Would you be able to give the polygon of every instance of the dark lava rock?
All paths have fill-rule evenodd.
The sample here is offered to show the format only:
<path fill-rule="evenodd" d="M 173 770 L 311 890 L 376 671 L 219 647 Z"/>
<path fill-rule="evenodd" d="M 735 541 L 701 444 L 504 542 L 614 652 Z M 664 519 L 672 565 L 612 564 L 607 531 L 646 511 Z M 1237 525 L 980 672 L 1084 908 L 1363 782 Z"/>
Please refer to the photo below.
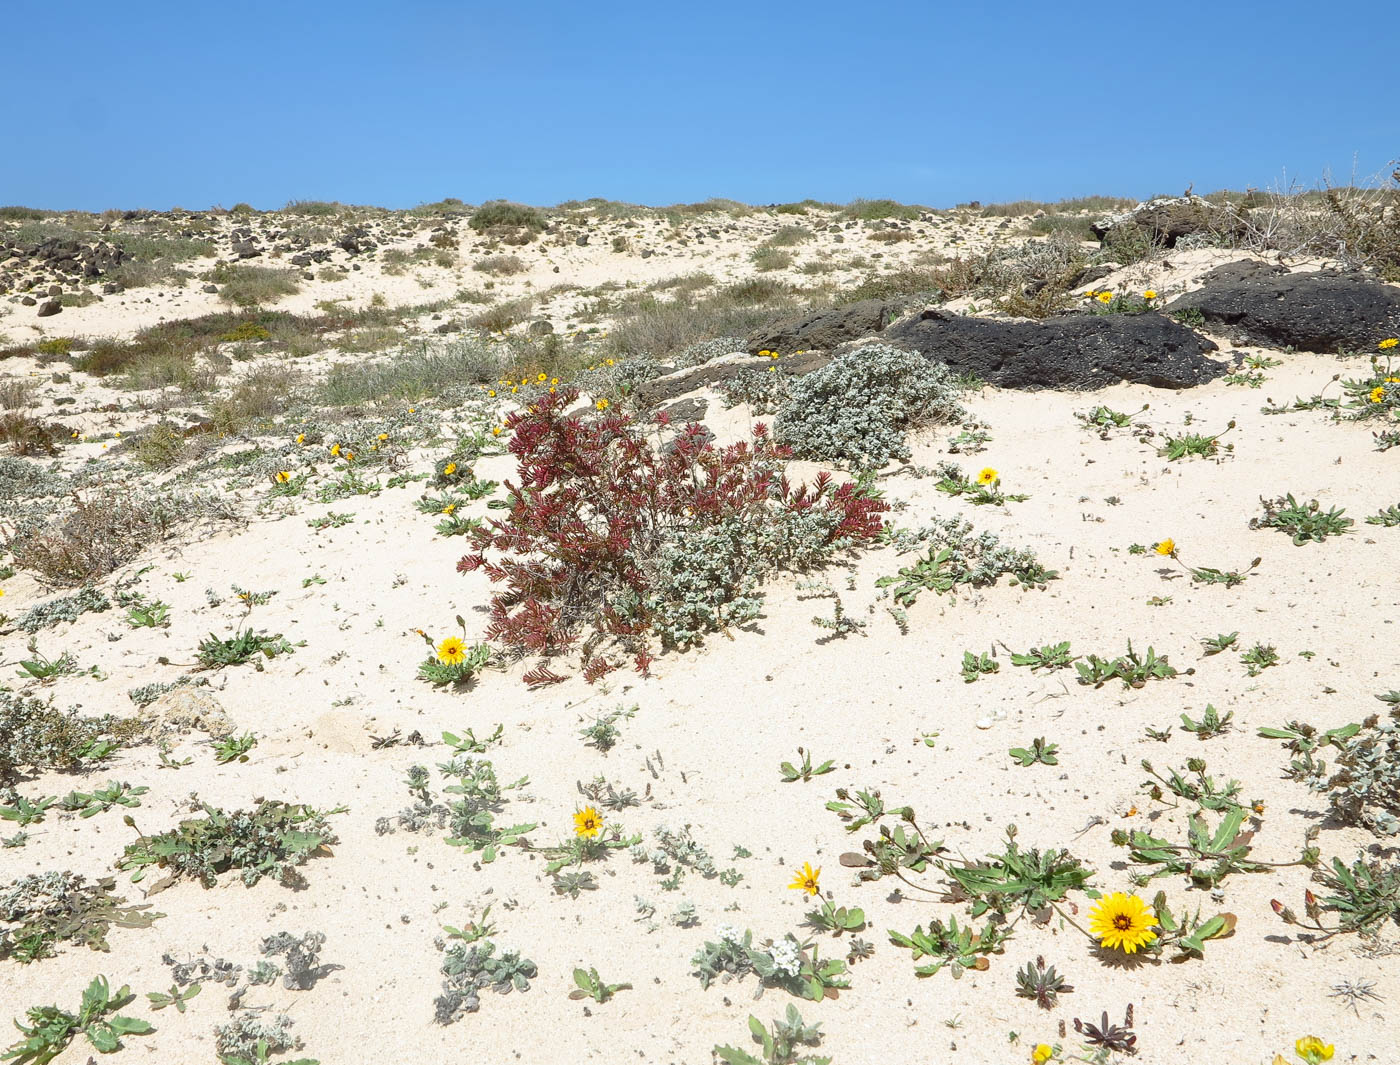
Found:
<path fill-rule="evenodd" d="M 745 343 L 745 349 L 751 353 L 769 349 L 786 354 L 799 350 L 829 350 L 843 343 L 880 332 L 894 317 L 890 306 L 881 300 L 871 299 L 828 310 L 780 317 L 752 334 Z"/>
<path fill-rule="evenodd" d="M 1360 275 L 1328 271 L 1289 274 L 1283 267 L 1247 260 L 1224 265 L 1204 277 L 1204 287 L 1177 299 L 1166 307 L 1168 313 L 1193 308 L 1203 316 L 1207 326 L 1238 342 L 1321 353 L 1335 353 L 1343 349 L 1374 352 L 1377 341 L 1400 334 L 1400 289 Z"/>
<path fill-rule="evenodd" d="M 1130 211 L 1099 220 L 1091 226 L 1091 230 L 1101 242 L 1109 239 L 1112 229 L 1136 225 L 1161 247 L 1174 248 L 1180 238 L 1194 234 L 1210 234 L 1239 237 L 1247 231 L 1248 225 L 1243 216 L 1232 207 L 1216 205 L 1198 196 L 1156 199 L 1139 205 Z"/>
<path fill-rule="evenodd" d="M 679 426 L 694 421 L 698 422 L 706 415 L 708 408 L 708 401 L 702 397 L 692 397 L 676 402 L 656 412 L 656 416 L 653 420 L 660 421 L 663 415 L 670 420 L 670 424 Z"/>
<path fill-rule="evenodd" d="M 733 378 L 746 369 L 758 368 L 763 369 L 774 365 L 768 357 L 761 357 L 719 362 L 709 362 L 693 367 L 675 371 L 639 384 L 632 394 L 642 406 L 655 406 L 704 387 L 712 387 Z M 826 365 L 830 360 L 830 356 L 815 352 L 804 352 L 803 356 L 782 359 L 783 370 L 789 374 L 802 375 Z"/>
<path fill-rule="evenodd" d="M 50 299 L 41 304 L 37 312 L 37 317 L 47 317 L 59 314 L 63 310 L 62 305 L 58 299 Z"/>
<path fill-rule="evenodd" d="M 882 339 L 917 350 L 928 359 L 944 363 L 955 372 L 971 374 L 1003 388 L 1093 390 L 1124 381 L 1174 389 L 1199 385 L 1225 374 L 1227 365 L 1204 356 L 1217 345 L 1171 319 L 1155 313 L 1134 314 L 1072 315 L 1046 321 L 1002 320 L 960 316 L 932 308 L 885 329 Z"/>

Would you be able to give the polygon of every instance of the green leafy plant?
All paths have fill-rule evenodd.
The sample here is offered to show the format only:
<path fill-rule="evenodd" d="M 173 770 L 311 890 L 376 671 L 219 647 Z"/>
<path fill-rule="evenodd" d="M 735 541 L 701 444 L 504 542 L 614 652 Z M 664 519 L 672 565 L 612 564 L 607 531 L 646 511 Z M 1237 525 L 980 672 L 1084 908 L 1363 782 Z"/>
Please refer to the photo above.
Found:
<path fill-rule="evenodd" d="M 134 929 L 147 928 L 164 914 L 151 912 L 148 904 L 126 905 L 125 899 L 114 894 L 115 881 L 110 878 L 89 882 L 83 875 L 56 871 L 24 876 L 0 888 L 0 960 L 13 959 L 25 964 L 53 955 L 58 944 L 66 942 L 104 952 L 108 950 L 107 933 L 112 926 Z"/>
<path fill-rule="evenodd" d="M 856 932 L 865 928 L 865 915 L 863 910 L 855 907 L 849 908 L 836 906 L 831 901 L 823 899 L 819 909 L 808 912 L 806 916 L 810 925 L 819 930 L 831 932 L 838 936 L 846 932 Z"/>
<path fill-rule="evenodd" d="M 1092 871 L 1065 849 L 1021 849 L 1016 841 L 1017 830 L 1014 824 L 1006 828 L 1007 843 L 1001 852 L 977 861 L 940 861 L 939 866 L 950 876 L 970 902 L 972 917 L 978 917 L 989 911 L 1018 920 L 1026 912 L 1040 911 L 1063 901 L 1071 890 L 1084 890 L 1092 876 Z"/>
<path fill-rule="evenodd" d="M 639 708 L 634 705 L 630 707 L 620 706 L 605 714 L 595 718 L 593 723 L 580 730 L 580 734 L 584 739 L 586 744 L 605 754 L 615 746 L 621 734 L 616 724 L 617 721 L 631 719 Z"/>
<path fill-rule="evenodd" d="M 502 950 L 499 954 L 493 941 L 483 938 L 470 943 L 456 942 L 447 947 L 441 969 L 445 978 L 442 984 L 442 992 L 435 1001 L 435 1018 L 438 1024 L 451 1024 L 466 1013 L 474 1013 L 480 1008 L 480 992 L 490 990 L 502 995 L 514 992 L 524 993 L 530 989 L 530 981 L 538 974 L 536 964 L 515 950 Z"/>
<path fill-rule="evenodd" d="M 1208 436 L 1196 433 L 1190 433 L 1175 437 L 1168 435 L 1164 437 L 1165 442 L 1157 453 L 1172 462 L 1187 456 L 1214 457 L 1219 453 L 1219 440 L 1236 426 L 1235 420 L 1230 420 L 1226 429 L 1216 434 Z M 1227 450 L 1231 449 L 1233 445 L 1227 445 Z"/>
<path fill-rule="evenodd" d="M 1053 743 L 1047 744 L 1044 738 L 1036 738 L 1029 749 L 1025 748 L 1013 748 L 1008 751 L 1009 755 L 1023 767 L 1028 767 L 1037 763 L 1053 766 L 1059 764 L 1056 755 L 1059 746 Z"/>
<path fill-rule="evenodd" d="M 954 914 L 946 925 L 939 919 L 931 919 L 927 933 L 920 924 L 908 936 L 892 929 L 888 931 L 891 944 L 911 950 L 915 963 L 926 957 L 935 960 L 915 967 L 915 974 L 922 977 L 934 975 L 947 965 L 956 980 L 967 969 L 981 971 L 989 968 L 988 954 L 1001 953 L 1005 932 L 990 921 L 981 931 L 975 931 L 971 924 L 960 927 Z"/>
<path fill-rule="evenodd" d="M 147 992 L 147 997 L 153 1011 L 158 1011 L 169 1006 L 174 1006 L 178 1013 L 184 1014 L 186 1008 L 186 1004 L 200 993 L 202 986 L 196 981 L 183 988 L 173 983 L 168 992 Z"/>
<path fill-rule="evenodd" d="M 1204 958 L 1205 941 L 1232 936 L 1238 918 L 1232 913 L 1222 913 L 1202 920 L 1199 906 L 1194 912 L 1187 908 L 1175 913 L 1169 906 L 1164 892 L 1158 892 L 1154 899 L 1153 906 L 1159 931 L 1153 942 L 1146 947 L 1150 953 L 1158 954 L 1167 949 L 1177 950 L 1176 960 L 1197 959 Z"/>
<path fill-rule="evenodd" d="M 456 619 L 462 633 L 462 638 L 449 637 L 438 643 L 424 631 L 417 630 L 430 649 L 430 656 L 419 665 L 418 677 L 437 687 L 453 686 L 458 687 L 464 686 L 489 665 L 492 655 L 490 647 L 483 643 L 467 646 L 465 621 L 459 614 Z"/>
<path fill-rule="evenodd" d="M 63 798 L 60 805 L 66 811 L 79 813 L 82 818 L 88 818 L 107 811 L 118 805 L 130 808 L 141 806 L 138 796 L 146 793 L 150 788 L 143 786 L 135 787 L 125 782 L 109 781 L 105 786 L 88 793 L 73 791 Z"/>
<path fill-rule="evenodd" d="M 750 1015 L 748 1021 L 752 1039 L 761 1046 L 761 1057 L 739 1048 L 718 1045 L 713 1048 L 713 1055 L 727 1065 L 831 1065 L 831 1058 L 824 1056 L 809 1056 L 804 1054 L 802 1048 L 819 1046 L 821 1040 L 820 1025 L 807 1025 L 794 1005 L 789 1004 L 784 1019 L 775 1019 L 770 1027 L 765 1027 L 757 1017 Z"/>
<path fill-rule="evenodd" d="M 1249 677 L 1258 676 L 1263 670 L 1278 664 L 1279 656 L 1276 649 L 1271 645 L 1256 643 L 1253 647 L 1241 654 L 1240 662 L 1246 667 Z"/>
<path fill-rule="evenodd" d="M 219 874 L 237 869 L 245 885 L 251 886 L 266 875 L 284 885 L 301 883 L 297 868 L 338 841 L 325 817 L 343 812 L 343 808 L 323 812 L 305 805 L 263 799 L 252 809 L 227 813 L 206 803 L 198 804 L 206 816 L 182 821 L 175 829 L 150 837 L 138 832 L 138 840 L 126 846 L 117 868 L 134 871 L 133 880 L 141 880 L 151 866 L 169 871 L 166 877 L 146 892 L 151 895 L 185 877 L 195 878 L 206 886 L 213 886 Z M 128 815 L 125 823 L 134 828 L 135 824 Z"/>
<path fill-rule="evenodd" d="M 978 680 L 981 676 L 998 672 L 1000 665 L 992 653 L 984 653 L 978 654 L 971 651 L 965 651 L 962 658 L 961 675 L 966 683 L 972 683 Z"/>
<path fill-rule="evenodd" d="M 1140 410 L 1130 413 L 1116 411 L 1104 405 L 1099 405 L 1090 410 L 1075 413 L 1075 417 L 1084 429 L 1098 432 L 1101 439 L 1109 439 L 1114 429 L 1139 429 L 1134 420 L 1140 414 L 1148 409 L 1147 403 Z"/>
<path fill-rule="evenodd" d="M 42 796 L 35 800 L 31 800 L 17 793 L 10 793 L 10 805 L 0 805 L 0 819 L 11 821 L 24 828 L 43 821 L 46 810 L 59 800 L 57 796 Z"/>
<path fill-rule="evenodd" d="M 1209 656 L 1221 653 L 1236 644 L 1239 632 L 1237 631 L 1227 634 L 1218 634 L 1214 637 L 1201 638 L 1201 641 L 1205 655 Z"/>
<path fill-rule="evenodd" d="M 17 1065 L 43 1065 L 59 1055 L 79 1033 L 83 1034 L 99 1053 L 110 1053 L 120 1049 L 122 1036 L 149 1034 L 155 1030 L 149 1022 L 120 1015 L 115 1012 L 135 999 L 125 984 L 114 995 L 106 978 L 98 975 L 85 990 L 77 1014 L 70 1013 L 55 1006 L 31 1007 L 27 1012 L 28 1025 L 15 1021 L 15 1025 L 24 1038 L 6 1050 L 0 1060 L 12 1061 Z"/>
<path fill-rule="evenodd" d="M 483 754 L 493 745 L 501 743 L 505 727 L 499 723 L 492 734 L 479 739 L 475 736 L 472 728 L 466 729 L 461 737 L 449 732 L 442 732 L 442 742 L 452 747 L 458 754 Z"/>
<path fill-rule="evenodd" d="M 1400 527 L 1400 503 L 1380 510 L 1377 514 L 1369 516 L 1364 519 L 1366 523 L 1389 528 Z"/>
<path fill-rule="evenodd" d="M 569 995 L 570 999 L 590 998 L 600 1004 L 609 1000 L 617 991 L 631 989 L 632 985 L 628 983 L 609 984 L 602 980 L 596 968 L 587 969 L 575 968 L 572 976 L 576 987 Z"/>
<path fill-rule="evenodd" d="M 1144 657 L 1134 651 L 1129 640 L 1127 654 L 1110 661 L 1091 654 L 1075 664 L 1080 684 L 1092 684 L 1096 689 L 1114 678 L 1122 680 L 1126 687 L 1141 688 L 1151 679 L 1165 679 L 1177 676 L 1179 672 L 1170 665 L 1167 656 L 1158 657 L 1150 645 Z"/>
<path fill-rule="evenodd" d="M 1031 649 L 1024 653 L 1010 652 L 1010 662 L 1016 666 L 1029 666 L 1033 672 L 1042 669 L 1053 671 L 1070 667 L 1078 657 L 1070 655 L 1070 641 L 1064 641 L 1059 643 Z"/>
<path fill-rule="evenodd" d="M 256 738 L 250 733 L 246 733 L 239 737 L 229 736 L 210 742 L 214 750 L 215 757 L 217 764 L 226 764 L 232 761 L 243 763 L 248 761 L 248 753 L 257 743 Z"/>
<path fill-rule="evenodd" d="M 986 468 L 974 478 L 967 477 L 956 464 L 944 463 L 939 468 L 940 479 L 934 484 L 937 490 L 958 497 L 962 497 L 974 505 L 1003 505 L 1007 502 L 1021 502 L 1031 497 L 1025 494 L 1002 493 L 1000 476 L 992 468 Z"/>
<path fill-rule="evenodd" d="M 1316 499 L 1300 505 L 1290 493 L 1283 497 L 1275 499 L 1260 499 L 1266 513 L 1261 517 L 1252 518 L 1248 524 L 1251 529 L 1274 528 L 1289 534 L 1294 544 L 1300 546 L 1309 542 L 1323 543 L 1328 536 L 1344 534 L 1355 522 L 1345 516 L 1345 510 L 1333 507 L 1324 513 Z"/>
<path fill-rule="evenodd" d="M 33 658 L 20 660 L 18 676 L 47 681 L 60 676 L 68 675 L 78 672 L 77 659 L 69 652 L 64 652 L 55 659 L 51 659 L 38 650 L 36 637 L 31 637 L 27 645 L 28 652 Z"/>
<path fill-rule="evenodd" d="M 799 746 L 797 750 L 800 761 L 796 766 L 791 762 L 783 761 L 780 766 L 783 782 L 808 782 L 814 777 L 834 771 L 834 760 L 827 760 L 814 767 L 811 758 L 810 752 Z"/>
<path fill-rule="evenodd" d="M 129 624 L 135 628 L 150 627 L 148 628 L 169 627 L 169 604 L 159 601 L 149 603 L 141 603 L 130 608 L 127 617 Z"/>
<path fill-rule="evenodd" d="M 245 663 L 259 655 L 270 660 L 281 654 L 294 654 L 294 646 L 279 633 L 270 635 L 249 629 L 237 630 L 233 637 L 221 638 L 212 633 L 199 644 L 196 657 L 201 667 L 209 670 Z"/>
<path fill-rule="evenodd" d="M 1199 721 L 1194 720 L 1184 712 L 1181 716 L 1183 731 L 1194 732 L 1200 740 L 1205 740 L 1221 734 L 1229 730 L 1233 716 L 1233 711 L 1229 711 L 1222 718 L 1212 704 L 1208 704 Z"/>

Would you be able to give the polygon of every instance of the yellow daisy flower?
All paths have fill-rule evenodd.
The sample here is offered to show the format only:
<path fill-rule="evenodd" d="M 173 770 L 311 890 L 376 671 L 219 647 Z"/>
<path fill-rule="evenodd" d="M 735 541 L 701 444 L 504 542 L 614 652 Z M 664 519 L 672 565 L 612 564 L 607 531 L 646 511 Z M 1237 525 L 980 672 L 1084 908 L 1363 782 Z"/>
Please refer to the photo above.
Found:
<path fill-rule="evenodd" d="M 1033 1065 L 1044 1065 L 1052 1057 L 1054 1052 L 1052 1047 L 1048 1044 L 1040 1043 L 1034 1048 L 1031 1058 Z"/>
<path fill-rule="evenodd" d="M 1090 912 L 1089 921 L 1090 933 L 1100 940 L 1101 947 L 1118 950 L 1131 954 L 1157 939 L 1150 927 L 1156 923 L 1156 913 L 1138 896 L 1115 892 L 1102 898 Z"/>
<path fill-rule="evenodd" d="M 610 405 L 609 401 L 605 398 L 601 398 L 595 402 L 595 407 L 600 411 L 605 411 Z"/>
<path fill-rule="evenodd" d="M 803 891 L 809 895 L 814 896 L 819 894 L 819 879 L 821 868 L 813 870 L 809 863 L 804 863 L 802 870 L 796 874 L 793 882 L 789 885 L 790 889 Z"/>
<path fill-rule="evenodd" d="M 488 396 L 494 398 L 497 394 L 493 388 L 487 391 Z"/>
<path fill-rule="evenodd" d="M 592 838 L 598 836 L 603 826 L 603 819 L 596 807 L 588 806 L 573 815 L 576 835 L 585 838 Z"/>
<path fill-rule="evenodd" d="M 1157 294 L 1155 290 L 1144 290 L 1143 295 L 1144 299 L 1151 300 L 1157 298 Z"/>
<path fill-rule="evenodd" d="M 450 476 L 456 472 L 457 468 L 455 461 L 450 461 L 443 467 L 443 474 L 446 476 Z"/>
<path fill-rule="evenodd" d="M 295 443 L 299 444 L 303 444 L 305 441 L 305 435 L 306 434 L 302 433 L 297 435 L 295 439 Z"/>
<path fill-rule="evenodd" d="M 1374 404 L 1382 402 L 1385 395 L 1385 390 L 1383 386 L 1376 386 L 1369 394 L 1369 401 Z"/>
<path fill-rule="evenodd" d="M 440 663 L 450 665 L 456 665 L 462 663 L 465 657 L 465 645 L 462 639 L 454 636 L 445 638 L 437 647 L 437 657 Z"/>
<path fill-rule="evenodd" d="M 1318 1065 L 1322 1062 L 1330 1060 L 1334 1055 L 1334 1046 L 1330 1044 L 1324 1044 L 1320 1038 L 1312 1035 L 1307 1035 L 1297 1040 L 1295 1044 L 1295 1051 L 1309 1065 Z"/>
<path fill-rule="evenodd" d="M 548 378 L 548 374 L 542 372 L 537 375 L 537 381 L 541 383 L 545 382 Z"/>
<path fill-rule="evenodd" d="M 1106 305 L 1112 302 L 1113 298 L 1113 293 L 1106 291 L 1097 294 L 1096 299 L 1102 304 Z"/>
<path fill-rule="evenodd" d="M 377 439 L 380 441 L 387 441 L 389 437 L 387 433 L 379 433 Z"/>
<path fill-rule="evenodd" d="M 279 483 L 288 483 L 291 479 L 291 474 L 287 471 L 281 471 L 276 474 L 276 481 Z"/>
<path fill-rule="evenodd" d="M 456 503 L 450 503 L 441 508 L 441 513 L 448 515 L 450 515 L 456 510 Z"/>
<path fill-rule="evenodd" d="M 1161 541 L 1154 545 L 1154 549 L 1158 555 L 1165 557 L 1173 555 L 1177 549 L 1174 540 L 1170 537 Z"/>
<path fill-rule="evenodd" d="M 1379 350 L 1387 350 L 1392 349 L 1400 345 L 1400 338 L 1391 337 L 1381 340 L 1378 344 Z"/>
<path fill-rule="evenodd" d="M 330 454 L 337 457 L 340 455 L 341 451 L 340 445 L 338 443 L 332 445 L 330 449 Z"/>
<path fill-rule="evenodd" d="M 986 486 L 994 484 L 998 481 L 999 477 L 998 471 L 990 467 L 981 470 L 977 478 L 978 485 Z"/>

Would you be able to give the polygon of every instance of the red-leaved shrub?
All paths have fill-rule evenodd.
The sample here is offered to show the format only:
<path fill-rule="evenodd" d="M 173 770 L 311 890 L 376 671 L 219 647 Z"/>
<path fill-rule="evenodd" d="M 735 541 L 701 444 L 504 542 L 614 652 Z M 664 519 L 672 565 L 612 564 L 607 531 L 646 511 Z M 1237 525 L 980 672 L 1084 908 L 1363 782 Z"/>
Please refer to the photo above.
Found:
<path fill-rule="evenodd" d="M 649 665 L 648 565 L 664 548 L 694 531 L 735 519 L 748 523 L 776 522 L 803 511 L 822 511 L 829 527 L 824 536 L 832 551 L 868 541 L 880 532 L 886 505 L 847 484 L 835 486 L 829 474 L 820 474 L 813 488 L 791 486 L 782 472 L 787 450 L 773 442 L 764 424 L 754 425 L 752 441 L 716 448 L 699 425 L 689 423 L 664 447 L 657 446 L 625 412 L 583 417 L 565 414 L 578 395 L 565 389 L 507 417 L 511 453 L 517 457 L 519 484 L 507 480 L 509 511 L 471 534 L 474 551 L 458 561 L 458 572 L 481 571 L 504 588 L 493 597 L 487 637 L 520 654 L 555 655 L 581 640 L 583 672 L 591 682 L 617 666 L 599 651 L 607 643 L 630 651 L 639 672 Z M 562 679 L 543 667 L 525 678 L 533 684 Z"/>

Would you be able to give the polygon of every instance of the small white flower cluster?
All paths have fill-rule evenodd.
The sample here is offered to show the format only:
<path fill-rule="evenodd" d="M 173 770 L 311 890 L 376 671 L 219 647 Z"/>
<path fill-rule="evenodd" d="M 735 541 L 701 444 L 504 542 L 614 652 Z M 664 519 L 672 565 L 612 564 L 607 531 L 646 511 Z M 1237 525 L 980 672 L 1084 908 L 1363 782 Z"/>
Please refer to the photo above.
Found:
<path fill-rule="evenodd" d="M 768 952 L 773 960 L 774 969 L 779 973 L 791 978 L 796 977 L 800 974 L 802 965 L 799 946 L 790 935 L 775 944 Z"/>
<path fill-rule="evenodd" d="M 741 929 L 734 925 L 726 923 L 721 923 L 716 930 L 716 935 L 719 941 L 734 944 L 738 944 L 742 943 L 744 933 Z"/>

